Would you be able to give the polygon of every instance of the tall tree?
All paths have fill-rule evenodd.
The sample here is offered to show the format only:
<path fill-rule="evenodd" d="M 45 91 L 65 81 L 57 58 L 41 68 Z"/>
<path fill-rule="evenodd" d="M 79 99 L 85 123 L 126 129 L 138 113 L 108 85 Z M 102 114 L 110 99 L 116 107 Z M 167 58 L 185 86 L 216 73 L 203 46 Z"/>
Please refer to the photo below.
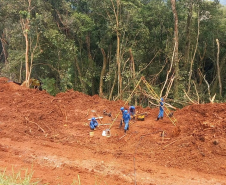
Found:
<path fill-rule="evenodd" d="M 178 99 L 178 89 L 179 83 L 178 85 L 179 75 L 179 68 L 178 51 L 178 17 L 176 7 L 176 0 L 171 0 L 171 5 L 173 13 L 174 19 L 174 46 L 175 44 L 174 49 L 174 55 L 173 53 L 174 57 L 173 57 L 175 72 L 174 89 L 174 98 Z"/>

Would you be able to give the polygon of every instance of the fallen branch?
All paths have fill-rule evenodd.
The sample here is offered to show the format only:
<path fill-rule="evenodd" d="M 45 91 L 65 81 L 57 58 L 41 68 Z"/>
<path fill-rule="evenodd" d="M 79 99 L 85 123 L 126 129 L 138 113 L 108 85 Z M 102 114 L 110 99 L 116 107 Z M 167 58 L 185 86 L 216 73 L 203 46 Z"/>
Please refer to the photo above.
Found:
<path fill-rule="evenodd" d="M 119 138 L 119 140 L 126 136 L 126 134 L 124 135 L 123 136 Z"/>
<path fill-rule="evenodd" d="M 149 100 L 148 102 L 153 105 L 156 106 L 160 106 L 156 104 Z"/>
<path fill-rule="evenodd" d="M 149 134 L 145 134 L 140 136 L 141 137 L 139 138 L 144 137 L 148 135 L 150 135 L 150 132 Z"/>
<path fill-rule="evenodd" d="M 25 118 L 27 121 L 32 123 L 36 125 L 37 127 L 38 125 L 38 129 L 39 127 L 42 131 L 43 132 L 45 133 L 44 129 L 41 129 L 43 128 L 36 123 L 32 121 L 30 121 L 26 116 Z"/>
<path fill-rule="evenodd" d="M 172 108 L 172 109 L 176 110 L 177 108 L 165 102 L 164 104 L 168 107 Z"/>
<path fill-rule="evenodd" d="M 111 123 L 108 123 L 104 124 L 97 124 L 101 126 L 102 125 L 111 125 Z"/>
<path fill-rule="evenodd" d="M 180 139 L 176 140 L 164 146 L 163 148 L 165 148 L 170 145 L 174 143 Z"/>

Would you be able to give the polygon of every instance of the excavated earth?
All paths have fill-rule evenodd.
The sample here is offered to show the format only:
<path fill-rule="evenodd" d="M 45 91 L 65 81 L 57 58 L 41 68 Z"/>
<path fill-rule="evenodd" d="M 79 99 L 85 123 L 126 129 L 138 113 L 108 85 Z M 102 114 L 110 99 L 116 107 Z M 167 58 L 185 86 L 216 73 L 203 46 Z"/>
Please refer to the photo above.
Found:
<path fill-rule="evenodd" d="M 163 120 L 155 121 L 159 108 L 148 108 L 136 107 L 140 113 L 148 113 L 144 121 L 130 121 L 130 127 L 128 133 L 124 134 L 123 128 L 119 128 L 121 106 L 129 107 L 122 101 L 109 101 L 98 96 L 89 96 L 73 90 L 58 94 L 54 97 L 43 91 L 25 88 L 11 82 L 6 78 L 0 78 L 0 171 L 9 174 L 20 172 L 22 176 L 26 171 L 33 173 L 32 180 L 38 184 L 63 185 L 79 184 L 84 185 L 136 185 L 226 185 L 226 103 L 205 104 L 193 105 L 174 111 L 174 115 L 177 121 L 175 126 L 167 116 Z M 102 115 L 103 119 L 98 120 L 100 125 L 90 136 L 89 120 L 93 116 L 98 117 Z M 110 128 L 110 137 L 102 136 L 102 132 Z M 111 112 L 112 117 L 103 114 L 104 110 Z"/>

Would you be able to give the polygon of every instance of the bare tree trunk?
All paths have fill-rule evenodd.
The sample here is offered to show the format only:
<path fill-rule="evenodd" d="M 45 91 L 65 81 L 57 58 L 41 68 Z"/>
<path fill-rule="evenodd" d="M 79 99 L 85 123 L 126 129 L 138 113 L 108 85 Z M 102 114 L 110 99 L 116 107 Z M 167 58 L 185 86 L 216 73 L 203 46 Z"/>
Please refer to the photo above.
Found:
<path fill-rule="evenodd" d="M 136 87 L 135 78 L 136 77 L 135 70 L 135 66 L 134 59 L 131 48 L 129 50 L 130 54 L 131 66 L 131 70 L 133 78 L 134 89 Z M 137 101 L 136 94 L 138 93 L 135 92 L 134 94 L 135 94 L 134 98 L 135 96 L 135 106 L 137 106 Z"/>
<path fill-rule="evenodd" d="M 29 81 L 29 75 L 30 77 L 29 72 L 29 47 L 28 34 L 26 33 L 24 34 L 26 46 L 25 58 L 25 62 L 26 66 L 25 64 L 26 72 L 26 79 L 24 80 Z"/>
<path fill-rule="evenodd" d="M 26 83 L 26 86 L 29 87 L 30 70 L 29 63 L 29 49 L 30 45 L 29 42 L 28 33 L 30 29 L 30 14 L 32 9 L 31 6 L 31 0 L 28 0 L 28 9 L 27 14 L 28 14 L 26 18 L 21 17 L 20 20 L 21 25 L 22 29 L 25 39 L 26 50 L 25 53 L 25 65 L 26 75 L 25 79 Z"/>
<path fill-rule="evenodd" d="M 120 99 L 122 99 L 122 84 L 121 69 L 120 52 L 120 41 L 119 24 L 119 14 L 120 4 L 120 0 L 117 0 L 117 5 L 116 9 L 115 6 L 113 2 L 113 0 L 111 0 L 114 13 L 116 22 L 116 30 L 117 42 L 116 57 L 116 61 L 118 68 L 118 95 L 120 95 Z"/>
<path fill-rule="evenodd" d="M 217 57 L 217 73 L 219 84 L 219 89 L 220 97 L 222 97 L 222 88 L 221 77 L 219 63 L 219 56 L 220 48 L 219 41 L 217 38 L 216 40 L 218 48 Z"/>
<path fill-rule="evenodd" d="M 219 66 L 220 64 L 219 70 L 220 68 L 220 79 L 222 77 L 223 80 L 226 76 L 225 73 L 226 75 L 225 71 L 225 67 L 224 66 L 226 62 L 226 52 L 222 58 L 221 57 L 221 62 L 218 63 L 220 63 Z M 212 92 L 215 93 L 216 93 L 217 90 L 218 80 L 215 80 L 212 88 Z M 223 71 L 221 74 L 222 69 Z"/>
<path fill-rule="evenodd" d="M 185 70 L 189 69 L 188 68 L 187 66 L 188 66 L 189 59 L 190 49 L 190 28 L 192 19 L 193 7 L 193 0 L 190 0 L 189 3 L 189 8 L 187 17 L 186 32 L 186 38 L 185 47 L 184 56 L 185 66 Z"/>
<path fill-rule="evenodd" d="M 100 80 L 99 91 L 99 95 L 100 97 L 104 97 L 103 92 L 103 77 L 104 77 L 107 65 L 107 57 L 105 52 L 103 48 L 101 48 L 101 50 L 103 57 L 103 66 L 101 71 Z"/>
<path fill-rule="evenodd" d="M 174 18 L 174 40 L 175 46 L 174 63 L 175 74 L 174 87 L 174 98 L 178 99 L 178 88 L 179 84 L 178 86 L 179 71 L 179 67 L 178 52 L 178 17 L 176 7 L 176 0 L 171 0 L 171 7 L 173 12 Z"/>
<path fill-rule="evenodd" d="M 162 97 L 163 91 L 164 90 L 169 78 L 169 74 L 171 73 L 172 69 L 172 68 L 174 61 L 175 47 L 177 45 L 174 45 L 174 48 L 172 57 L 170 67 L 168 71 L 167 72 L 166 80 L 165 81 L 160 93 L 160 97 Z"/>
<path fill-rule="evenodd" d="M 122 89 L 122 84 L 121 69 L 120 54 L 120 39 L 118 31 L 117 33 L 117 52 L 116 57 L 118 69 L 118 96 L 120 93 L 120 99 L 122 99 L 122 93 L 121 95 Z"/>
<path fill-rule="evenodd" d="M 117 50 L 116 54 L 118 69 L 118 79 L 119 87 L 118 92 L 121 96 L 120 95 L 120 99 L 122 99 L 122 81 L 121 72 L 121 68 L 120 53 L 120 34 L 118 30 L 117 31 Z M 118 13 L 119 9 L 118 11 L 119 7 L 118 6 L 117 11 L 117 29 L 119 28 Z M 117 0 L 117 7 L 118 5 L 119 0 Z"/>
<path fill-rule="evenodd" d="M 198 26 L 197 30 L 198 28 L 197 33 L 196 44 L 195 49 L 192 60 L 191 60 L 189 73 L 188 88 L 187 94 L 191 93 L 190 92 L 191 82 L 192 70 L 193 72 L 192 68 L 193 70 L 193 65 L 197 49 L 198 45 L 200 28 L 199 29 L 200 25 L 199 12 L 199 7 L 198 10 Z"/>

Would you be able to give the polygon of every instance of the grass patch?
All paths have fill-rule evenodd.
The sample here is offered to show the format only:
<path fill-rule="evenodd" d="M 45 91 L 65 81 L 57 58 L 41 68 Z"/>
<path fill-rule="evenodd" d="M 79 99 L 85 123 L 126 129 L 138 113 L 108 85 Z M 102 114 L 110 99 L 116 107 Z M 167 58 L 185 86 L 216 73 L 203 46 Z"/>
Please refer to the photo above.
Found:
<path fill-rule="evenodd" d="M 35 182 L 32 182 L 33 171 L 29 172 L 26 168 L 26 170 L 22 170 L 17 173 L 16 174 L 12 168 L 12 173 L 6 174 L 6 169 L 2 172 L 0 172 L 0 185 L 36 185 L 40 182 L 39 181 Z"/>

